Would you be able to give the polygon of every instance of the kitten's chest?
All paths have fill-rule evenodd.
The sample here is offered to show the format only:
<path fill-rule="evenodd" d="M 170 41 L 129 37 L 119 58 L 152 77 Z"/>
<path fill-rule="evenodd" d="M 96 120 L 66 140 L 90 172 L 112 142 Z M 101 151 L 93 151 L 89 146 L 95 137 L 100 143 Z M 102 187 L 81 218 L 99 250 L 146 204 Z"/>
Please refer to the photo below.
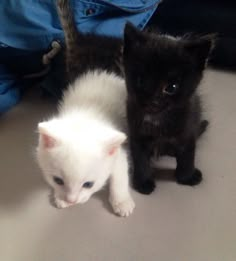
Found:
<path fill-rule="evenodd" d="M 161 128 L 161 122 L 160 118 L 156 117 L 153 117 L 153 116 L 149 114 L 145 114 L 143 117 L 141 127 L 140 129 L 141 135 L 148 136 L 152 136 L 156 135 L 160 132 Z"/>
<path fill-rule="evenodd" d="M 155 115 L 149 114 L 145 114 L 142 119 L 142 123 L 140 129 L 140 134 L 144 136 L 148 136 L 153 137 L 153 139 L 162 137 L 162 141 L 166 137 L 176 136 L 178 129 L 174 121 L 170 121 L 162 117 L 159 117 Z"/>
<path fill-rule="evenodd" d="M 140 131 L 140 135 L 145 138 L 146 142 L 147 140 L 149 144 L 153 151 L 160 155 L 167 155 L 174 156 L 176 151 L 176 148 L 181 146 L 180 141 L 180 130 L 177 125 L 173 122 L 170 122 L 162 119 L 158 117 L 153 116 L 149 114 L 145 114 L 147 115 L 144 115 L 142 125 L 139 131 Z"/>

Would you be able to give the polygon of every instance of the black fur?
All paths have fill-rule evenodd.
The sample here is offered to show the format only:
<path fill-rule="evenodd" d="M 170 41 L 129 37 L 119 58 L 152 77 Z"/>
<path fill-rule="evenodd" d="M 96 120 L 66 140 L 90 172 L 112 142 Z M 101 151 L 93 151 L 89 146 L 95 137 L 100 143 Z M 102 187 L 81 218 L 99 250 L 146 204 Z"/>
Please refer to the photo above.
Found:
<path fill-rule="evenodd" d="M 126 81 L 128 93 L 127 108 L 127 112 L 129 124 L 129 128 L 131 152 L 134 168 L 133 179 L 134 187 L 140 192 L 144 194 L 150 194 L 155 188 L 154 178 L 152 176 L 150 166 L 150 158 L 154 152 L 158 155 L 168 155 L 176 157 L 177 165 L 175 176 L 178 183 L 188 185 L 196 185 L 201 181 L 202 177 L 201 171 L 195 168 L 194 163 L 196 143 L 197 138 L 204 132 L 207 127 L 208 122 L 202 120 L 201 103 L 196 91 L 202 77 L 208 55 L 212 46 L 212 36 L 192 37 L 188 37 L 180 39 L 175 39 L 167 36 L 151 33 L 141 32 L 128 23 L 125 28 L 124 43 L 124 53 L 123 58 Z M 172 85 L 177 89 L 175 94 L 168 95 L 169 92 L 173 90 Z"/>
<path fill-rule="evenodd" d="M 117 73 L 119 75 L 121 75 L 120 67 L 118 63 L 121 53 L 122 40 L 118 38 L 106 36 L 101 36 L 93 34 L 83 34 L 78 31 L 75 24 L 74 19 L 69 4 L 70 0 L 57 0 L 57 4 L 58 12 L 62 27 L 64 32 L 65 38 L 65 51 L 66 69 L 69 81 L 71 82 L 75 80 L 78 76 L 90 70 L 99 69 Z"/>

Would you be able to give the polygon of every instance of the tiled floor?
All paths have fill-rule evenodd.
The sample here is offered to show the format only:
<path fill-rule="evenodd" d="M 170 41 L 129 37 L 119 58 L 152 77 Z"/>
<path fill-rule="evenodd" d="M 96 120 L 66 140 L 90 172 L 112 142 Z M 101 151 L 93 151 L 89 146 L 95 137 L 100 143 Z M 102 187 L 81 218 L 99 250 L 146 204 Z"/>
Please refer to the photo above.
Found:
<path fill-rule="evenodd" d="M 21 103 L 0 119 L 0 261 L 159 261 L 236 261 L 236 74 L 217 71 L 208 71 L 202 83 L 201 89 L 204 97 L 206 113 L 211 122 L 209 130 L 200 141 L 196 160 L 197 164 L 204 174 L 204 181 L 197 187 L 191 188 L 178 185 L 167 178 L 169 172 L 163 171 L 155 192 L 150 196 L 143 196 L 133 191 L 136 207 L 134 214 L 126 219 L 117 217 L 112 214 L 107 201 L 106 192 L 100 193 L 84 205 L 79 205 L 63 210 L 58 210 L 50 206 L 48 200 L 48 191 L 34 162 L 34 148 L 37 141 L 36 126 L 38 121 L 50 114 L 55 106 L 39 98 L 36 91 L 32 90 Z M 168 160 L 161 164 L 169 165 Z"/>

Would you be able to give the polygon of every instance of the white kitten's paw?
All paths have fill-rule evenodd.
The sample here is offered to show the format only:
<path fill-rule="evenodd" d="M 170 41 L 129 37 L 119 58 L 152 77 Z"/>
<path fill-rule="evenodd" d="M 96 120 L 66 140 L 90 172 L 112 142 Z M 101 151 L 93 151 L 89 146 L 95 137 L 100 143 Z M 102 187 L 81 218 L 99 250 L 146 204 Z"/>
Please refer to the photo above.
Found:
<path fill-rule="evenodd" d="M 67 202 L 57 198 L 54 198 L 54 202 L 52 203 L 54 207 L 55 205 L 55 207 L 60 209 L 65 208 L 71 206 L 71 204 L 67 203 Z"/>
<path fill-rule="evenodd" d="M 132 198 L 130 197 L 124 200 L 120 201 L 119 201 L 112 199 L 110 199 L 111 204 L 115 213 L 120 216 L 124 217 L 128 217 L 133 211 L 135 207 L 135 204 Z"/>

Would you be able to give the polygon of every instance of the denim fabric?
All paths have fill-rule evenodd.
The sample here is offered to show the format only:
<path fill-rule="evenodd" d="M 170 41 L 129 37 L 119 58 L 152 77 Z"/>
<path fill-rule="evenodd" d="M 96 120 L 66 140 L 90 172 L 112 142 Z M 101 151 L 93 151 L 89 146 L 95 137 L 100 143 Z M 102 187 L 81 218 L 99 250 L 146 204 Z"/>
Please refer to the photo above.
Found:
<path fill-rule="evenodd" d="M 0 46 L 8 46 L 19 49 L 32 50 L 47 49 L 50 43 L 54 40 L 63 38 L 63 34 L 57 14 L 55 4 L 55 0 L 1 0 L 0 17 Z M 129 21 L 141 29 L 145 26 L 148 21 L 155 10 L 160 0 L 109 0 L 71 0 L 71 4 L 74 14 L 76 22 L 82 32 L 93 32 L 99 34 L 103 34 L 121 37 L 125 22 Z"/>
<path fill-rule="evenodd" d="M 15 70 L 13 73 L 7 69 L 9 65 L 14 64 L 14 68 L 20 68 L 17 72 L 18 76 L 33 72 L 39 70 L 41 62 L 41 55 L 39 59 L 38 53 L 48 49 L 53 40 L 59 40 L 63 41 L 63 34 L 57 14 L 55 4 L 56 0 L 1 0 L 0 9 L 0 105 L 0 113 L 7 111 L 12 106 L 18 102 L 20 98 L 20 91 L 22 83 L 15 75 Z M 122 37 L 124 25 L 128 21 L 132 22 L 137 28 L 143 29 L 156 9 L 161 0 L 70 0 L 76 23 L 80 31 L 113 36 Z M 28 58 L 24 59 L 24 54 Z"/>
<path fill-rule="evenodd" d="M 10 73 L 3 65 L 0 65 L 0 115 L 4 112 L 5 112 L 10 108 L 16 104 L 20 98 L 20 90 L 17 85 L 15 80 L 15 76 Z"/>

